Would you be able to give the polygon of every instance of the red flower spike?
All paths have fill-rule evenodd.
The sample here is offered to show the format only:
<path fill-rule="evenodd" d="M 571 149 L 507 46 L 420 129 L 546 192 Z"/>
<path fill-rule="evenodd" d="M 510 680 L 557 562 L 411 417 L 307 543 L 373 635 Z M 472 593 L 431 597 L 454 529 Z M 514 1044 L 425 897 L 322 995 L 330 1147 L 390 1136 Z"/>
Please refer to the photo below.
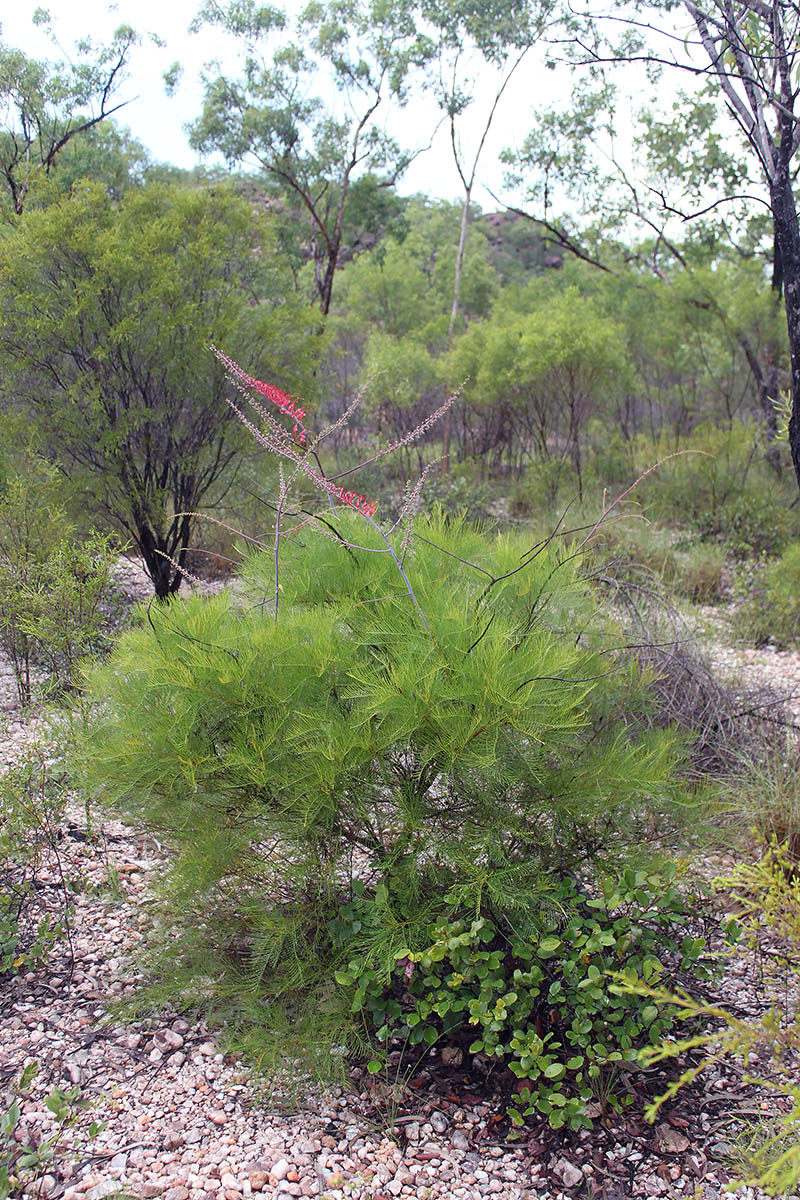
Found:
<path fill-rule="evenodd" d="M 294 398 L 275 386 L 248 375 L 234 360 L 212 345 L 212 352 L 226 367 L 231 375 L 273 404 L 284 414 L 292 417 L 295 423 L 292 432 L 292 436 L 299 447 L 306 447 L 307 435 L 302 423 L 307 411 L 302 407 L 296 407 Z M 350 507 L 368 517 L 373 517 L 377 507 L 377 501 L 368 501 L 364 497 L 334 484 L 315 472 L 309 472 L 309 477 L 332 498 Z M 379 455 L 386 452 L 382 450 Z"/>
<path fill-rule="evenodd" d="M 373 516 L 377 506 L 377 501 L 366 501 L 363 496 L 357 496 L 354 492 L 345 490 L 342 486 L 325 485 L 331 497 L 348 506 L 353 508 L 366 516 Z"/>
<path fill-rule="evenodd" d="M 286 410 L 293 409 L 293 402 L 290 396 L 286 393 L 272 385 L 251 377 L 247 377 L 247 381 L 251 387 L 278 407 Z"/>

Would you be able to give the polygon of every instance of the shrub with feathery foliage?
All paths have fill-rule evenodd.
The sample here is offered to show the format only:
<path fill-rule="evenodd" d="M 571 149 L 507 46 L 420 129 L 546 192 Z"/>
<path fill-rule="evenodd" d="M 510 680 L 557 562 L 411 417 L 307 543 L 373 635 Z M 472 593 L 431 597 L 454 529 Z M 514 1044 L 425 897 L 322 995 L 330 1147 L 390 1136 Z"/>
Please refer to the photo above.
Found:
<path fill-rule="evenodd" d="M 398 550 L 416 605 L 377 529 L 352 511 L 331 516 L 332 537 L 304 526 L 280 541 L 280 608 L 277 621 L 272 603 L 275 564 L 272 554 L 256 554 L 244 565 L 243 594 L 193 598 L 152 609 L 147 623 L 125 635 L 110 663 L 93 668 L 88 686 L 100 709 L 85 747 L 91 785 L 132 820 L 157 831 L 174 855 L 164 890 L 170 901 L 165 965 L 234 996 L 239 1011 L 269 1003 L 271 1026 L 282 1004 L 300 1030 L 305 1012 L 321 1047 L 364 1048 L 373 1036 L 340 969 L 357 956 L 389 989 L 398 959 L 428 949 L 432 924 L 483 919 L 500 938 L 531 939 L 562 920 L 565 879 L 590 890 L 626 866 L 644 867 L 689 807 L 681 744 L 673 732 L 645 728 L 646 684 L 629 657 L 604 643 L 596 597 L 569 548 L 551 543 L 532 549 L 518 536 L 489 537 L 459 521 L 433 517 L 415 522 L 410 543 Z M 341 917 L 358 889 L 382 900 L 369 923 L 354 923 L 343 946 Z"/>

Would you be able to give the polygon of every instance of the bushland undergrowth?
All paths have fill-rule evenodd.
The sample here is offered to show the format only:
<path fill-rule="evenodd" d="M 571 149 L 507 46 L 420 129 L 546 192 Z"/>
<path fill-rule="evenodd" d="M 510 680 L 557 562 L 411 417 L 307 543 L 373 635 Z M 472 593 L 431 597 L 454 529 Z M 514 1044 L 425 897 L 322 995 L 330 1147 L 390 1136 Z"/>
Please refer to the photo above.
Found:
<path fill-rule="evenodd" d="M 59 849 L 59 841 L 64 818 L 65 791 L 63 778 L 48 768 L 43 752 L 37 748 L 15 767 L 0 772 L 0 978 L 34 968 L 46 959 L 54 943 L 64 936 L 69 940 L 73 892 L 79 889 L 79 882 L 65 872 Z"/>
<path fill-rule="evenodd" d="M 643 1063 L 650 1065 L 694 1052 L 694 1061 L 684 1069 L 650 1108 L 648 1116 L 653 1120 L 663 1104 L 673 1099 L 680 1089 L 730 1055 L 743 1062 L 743 1082 L 760 1086 L 785 1098 L 782 1112 L 773 1102 L 771 1116 L 746 1129 L 746 1138 L 739 1141 L 736 1166 L 736 1185 L 758 1186 L 774 1196 L 786 1195 L 800 1180 L 800 1088 L 796 1079 L 800 1052 L 800 1016 L 797 1005 L 800 981 L 800 879 L 797 872 L 797 858 L 774 836 L 764 843 L 758 861 L 739 863 L 730 874 L 714 880 L 738 928 L 737 937 L 759 960 L 766 1005 L 761 1015 L 744 1018 L 719 1005 L 701 1002 L 684 991 L 676 993 L 638 981 L 627 981 L 618 986 L 620 993 L 674 1006 L 671 1011 L 694 1026 L 685 1037 L 671 1036 L 642 1052 Z"/>
<path fill-rule="evenodd" d="M 95 534 L 79 540 L 60 500 L 57 473 L 44 459 L 28 451 L 20 468 L 0 485 L 0 646 L 12 663 L 20 705 L 29 705 L 37 691 L 55 694 L 69 688 L 78 660 L 106 644 L 101 603 L 108 587 L 117 549 L 112 539 Z"/>

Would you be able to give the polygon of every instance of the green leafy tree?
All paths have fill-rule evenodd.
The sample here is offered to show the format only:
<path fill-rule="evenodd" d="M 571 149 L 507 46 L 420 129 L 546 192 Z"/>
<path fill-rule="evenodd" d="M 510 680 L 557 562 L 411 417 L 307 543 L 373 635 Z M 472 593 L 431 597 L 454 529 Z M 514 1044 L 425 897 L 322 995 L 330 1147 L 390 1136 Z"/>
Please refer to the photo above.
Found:
<path fill-rule="evenodd" d="M 202 152 L 221 151 L 230 163 L 256 162 L 283 196 L 308 219 L 313 280 L 311 297 L 325 315 L 330 309 L 334 278 L 342 252 L 348 201 L 354 184 L 370 176 L 374 192 L 395 182 L 410 159 L 384 131 L 377 115 L 389 99 L 400 105 L 407 99 L 409 71 L 430 54 L 430 44 L 419 35 L 411 0 L 389 5 L 380 0 L 315 0 L 302 10 L 292 37 L 285 14 L 251 0 L 229 4 L 207 0 L 194 25 L 212 24 L 237 37 L 246 56 L 241 77 L 207 76 L 203 112 L 192 128 L 191 143 Z M 327 80 L 336 99 L 327 102 L 321 80 Z M 363 205 L 364 196 L 352 197 Z"/>
<path fill-rule="evenodd" d="M 126 129 L 109 120 L 98 123 L 65 146 L 49 176 L 53 194 L 57 195 L 69 191 L 81 178 L 102 184 L 112 198 L 118 199 L 131 187 L 138 186 L 151 179 L 156 171 L 146 147 Z"/>
<path fill-rule="evenodd" d="M 607 77 L 601 82 L 580 78 L 573 91 L 572 103 L 561 110 L 541 112 L 521 147 L 503 155 L 511 168 L 508 180 L 522 187 L 527 197 L 527 215 L 541 224 L 555 242 L 571 254 L 636 288 L 649 288 L 664 308 L 656 322 L 674 323 L 676 301 L 686 306 L 686 329 L 708 316 L 719 324 L 717 339 L 737 344 L 731 351 L 752 379 L 764 422 L 773 436 L 777 433 L 775 403 L 786 384 L 786 343 L 774 319 L 768 317 L 762 299 L 778 314 L 783 277 L 764 203 L 753 215 L 762 187 L 752 174 L 745 143 L 725 135 L 711 84 L 693 96 L 682 94 L 666 115 L 625 98 Z M 753 326 L 733 318 L 724 289 L 714 284 L 713 271 L 726 263 L 728 278 L 747 273 L 747 264 L 755 261 L 760 270 L 749 271 L 750 285 L 758 299 L 759 315 Z M 622 112 L 628 127 L 632 105 L 636 133 L 628 162 L 616 155 Z M 780 454 L 771 446 L 766 453 L 776 470 L 780 467 Z M 766 264 L 772 263 L 772 291 L 766 287 Z M 663 362 L 659 371 L 669 375 L 669 363 Z M 599 20 L 594 31 L 600 38 L 603 24 Z"/>
<path fill-rule="evenodd" d="M 727 246 L 735 246 L 738 261 L 756 262 L 761 269 L 761 278 L 750 272 L 757 307 L 752 328 L 743 322 L 738 325 L 738 341 L 756 386 L 763 418 L 774 440 L 779 432 L 775 406 L 788 384 L 788 346 L 778 324 L 782 306 L 783 272 L 779 244 L 773 232 L 769 206 L 758 201 L 763 190 L 752 155 L 748 155 L 746 141 L 722 122 L 713 81 L 695 95 L 682 93 L 666 117 L 645 110 L 642 117 L 648 171 L 663 207 L 682 218 L 686 226 L 688 247 L 707 261 L 710 252 L 716 259 L 728 257 Z M 766 265 L 771 267 L 771 286 L 768 293 L 763 285 Z M 780 456 L 774 445 L 768 455 L 777 469 Z"/>
<path fill-rule="evenodd" d="M 531 455 L 573 463 L 579 488 L 582 492 L 583 438 L 587 422 L 614 391 L 627 385 L 631 371 L 623 327 L 592 304 L 574 288 L 566 288 L 538 298 L 535 284 L 530 291 L 528 311 L 515 312 L 504 304 L 497 304 L 490 320 L 471 326 L 455 344 L 446 366 L 449 380 L 470 378 L 467 395 L 476 410 L 489 410 L 499 446 L 512 454 L 515 440 L 523 457 Z"/>
<path fill-rule="evenodd" d="M 182 566 L 192 537 L 194 513 L 202 504 L 213 504 L 228 485 L 237 455 L 237 426 L 224 399 L 222 375 L 208 349 L 211 341 L 246 351 L 258 368 L 288 384 L 303 380 L 313 345 L 305 335 L 309 320 L 304 310 L 281 297 L 288 288 L 271 255 L 269 224 L 227 188 L 192 190 L 160 185 L 132 190 L 117 207 L 100 186 L 85 184 L 59 202 L 26 214 L 0 244 L 0 295 L 4 316 L 0 339 L 6 400 L 39 420 L 50 453 L 139 548 L 158 597 L 178 590 L 182 576 L 171 560 Z"/>
<path fill-rule="evenodd" d="M 719 206 L 734 205 L 747 238 L 765 223 L 742 218 L 767 209 L 774 286 L 782 295 L 787 328 L 793 410 L 788 425 L 788 438 L 797 479 L 800 484 L 800 232 L 795 193 L 796 157 L 800 142 L 800 120 L 796 111 L 799 45 L 797 11 L 772 3 L 751 2 L 738 7 L 721 0 L 684 0 L 679 10 L 690 26 L 676 37 L 673 5 L 656 0 L 636 5 L 634 11 L 619 14 L 611 24 L 588 12 L 583 36 L 577 41 L 576 61 L 594 68 L 609 64 L 645 63 L 654 82 L 662 68 L 669 67 L 701 81 L 702 94 L 687 105 L 684 127 L 692 132 L 688 153 L 682 131 L 676 140 L 677 154 L 665 149 L 663 131 L 656 128 L 655 159 L 678 169 L 679 182 L 690 198 L 702 185 L 703 169 L 712 171 L 721 186 L 718 195 L 687 212 L 668 200 L 669 182 L 663 179 L 654 194 L 647 186 L 653 180 L 618 171 L 618 181 L 630 196 L 629 212 L 646 213 L 643 195 L 661 195 L 659 220 L 649 217 L 660 247 L 674 253 L 667 235 L 668 222 L 676 216 L 702 218 Z M 723 149 L 717 136 L 716 113 L 704 105 L 710 101 L 719 114 L 732 118 L 745 153 Z"/>
<path fill-rule="evenodd" d="M 800 484 L 800 229 L 794 192 L 796 171 L 794 161 L 800 142 L 800 121 L 794 110 L 797 95 L 796 78 L 798 62 L 797 15 L 770 4 L 748 6 L 740 12 L 717 0 L 684 1 L 708 64 L 708 73 L 716 93 L 744 136 L 756 177 L 766 189 L 773 234 L 773 289 L 779 295 L 783 291 L 791 369 L 793 408 L 788 431 L 795 471 Z M 761 385 L 772 401 L 777 400 L 776 379 L 768 376 Z"/>
<path fill-rule="evenodd" d="M 770 429 L 774 421 L 766 420 L 765 404 L 774 420 L 769 380 L 786 385 L 786 338 L 762 264 L 752 261 L 729 261 L 721 255 L 713 264 L 676 265 L 658 278 L 640 268 L 635 274 L 600 273 L 589 267 L 567 272 L 604 312 L 614 312 L 625 328 L 628 347 L 637 368 L 637 387 L 627 393 L 626 407 L 619 410 L 619 426 L 627 439 L 641 432 L 655 439 L 670 430 L 676 446 L 699 422 L 714 422 L 729 428 L 734 420 L 754 418 Z M 780 449 L 769 436 L 763 439 L 763 450 L 773 466 L 780 462 Z"/>
<path fill-rule="evenodd" d="M 370 382 L 365 397 L 367 411 L 371 415 L 378 437 L 386 430 L 393 441 L 398 441 L 436 406 L 434 402 L 441 395 L 442 387 L 436 361 L 426 346 L 413 336 L 396 339 L 376 329 L 366 344 L 363 374 Z M 419 468 L 423 468 L 423 447 L 416 442 Z"/>
<path fill-rule="evenodd" d="M 436 362 L 447 349 L 454 266 L 459 240 L 459 205 L 416 197 L 405 206 L 403 237 L 389 236 L 344 267 L 328 326 L 331 337 L 330 371 L 345 394 L 368 382 L 363 417 L 380 425 L 388 423 L 397 435 L 407 432 L 430 410 L 436 397 L 444 398 L 444 383 Z M 461 307 L 463 320 L 487 317 L 499 290 L 498 279 L 488 260 L 486 235 L 476 229 L 469 241 L 462 266 Z"/>
<path fill-rule="evenodd" d="M 48 62 L 32 59 L 20 50 L 0 43 L 0 178 L 13 211 L 18 215 L 22 213 L 32 187 L 42 175 L 49 175 L 67 149 L 124 106 L 114 99 L 124 78 L 131 52 L 139 39 L 130 27 L 121 27 L 107 45 L 97 45 L 87 38 L 78 44 L 75 55 L 66 61 Z M 39 20 L 46 22 L 47 14 L 37 9 Z"/>
<path fill-rule="evenodd" d="M 358 326 L 367 331 L 375 326 L 397 338 L 412 333 L 420 337 L 434 350 L 446 350 L 452 294 L 453 275 L 459 244 L 460 205 L 416 197 L 407 204 L 404 216 L 405 226 L 402 238 L 391 234 L 373 249 L 360 255 L 342 271 L 336 315 L 345 317 L 350 327 Z M 465 320 L 486 317 L 499 290 L 499 282 L 489 260 L 486 234 L 475 230 L 462 261 L 460 306 Z"/>

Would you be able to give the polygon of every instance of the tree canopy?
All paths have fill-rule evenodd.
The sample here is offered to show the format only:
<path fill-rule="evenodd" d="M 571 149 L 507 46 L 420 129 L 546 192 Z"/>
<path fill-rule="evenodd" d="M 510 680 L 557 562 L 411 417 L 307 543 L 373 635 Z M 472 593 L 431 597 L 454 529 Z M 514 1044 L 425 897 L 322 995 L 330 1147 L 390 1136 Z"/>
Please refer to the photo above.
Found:
<path fill-rule="evenodd" d="M 121 26 L 107 45 L 96 44 L 87 38 L 77 44 L 75 56 L 65 61 L 53 62 L 35 60 L 20 50 L 0 43 L 0 178 L 13 211 L 19 215 L 38 176 L 49 174 L 68 146 L 125 106 L 116 97 L 125 75 L 131 52 L 138 41 L 137 34 L 129 26 Z"/>
<path fill-rule="evenodd" d="M 210 0 L 202 8 L 195 24 L 211 23 L 238 37 L 244 52 L 243 70 L 237 78 L 220 73 L 206 76 L 203 112 L 192 128 L 192 144 L 202 152 L 220 150 L 231 165 L 253 160 L 308 223 L 313 278 L 310 297 L 327 315 L 341 251 L 346 207 L 351 188 L 358 179 L 371 176 L 378 187 L 396 182 L 408 161 L 408 154 L 385 132 L 377 115 L 389 99 L 400 105 L 407 99 L 410 71 L 432 53 L 427 40 L 419 36 L 411 0 L 389 5 L 382 0 L 316 0 L 304 8 L 293 32 L 284 13 L 248 0 L 227 5 Z M 319 77 L 330 79 L 337 99 L 331 102 L 319 90 Z"/>
<path fill-rule="evenodd" d="M 213 339 L 283 384 L 307 386 L 315 343 L 304 336 L 309 320 L 304 308 L 283 295 L 285 284 L 270 255 L 270 225 L 226 187 L 206 190 L 156 184 L 127 193 L 117 206 L 99 185 L 83 184 L 62 200 L 27 214 L 0 243 L 0 300 L 4 315 L 0 335 L 0 353 L 9 370 L 2 387 L 7 400 L 39 418 L 51 455 L 79 478 L 97 503 L 137 544 L 159 597 L 177 590 L 185 557 L 197 509 L 226 489 L 237 455 L 239 426 L 225 402 L 222 374 L 208 348 Z"/>

